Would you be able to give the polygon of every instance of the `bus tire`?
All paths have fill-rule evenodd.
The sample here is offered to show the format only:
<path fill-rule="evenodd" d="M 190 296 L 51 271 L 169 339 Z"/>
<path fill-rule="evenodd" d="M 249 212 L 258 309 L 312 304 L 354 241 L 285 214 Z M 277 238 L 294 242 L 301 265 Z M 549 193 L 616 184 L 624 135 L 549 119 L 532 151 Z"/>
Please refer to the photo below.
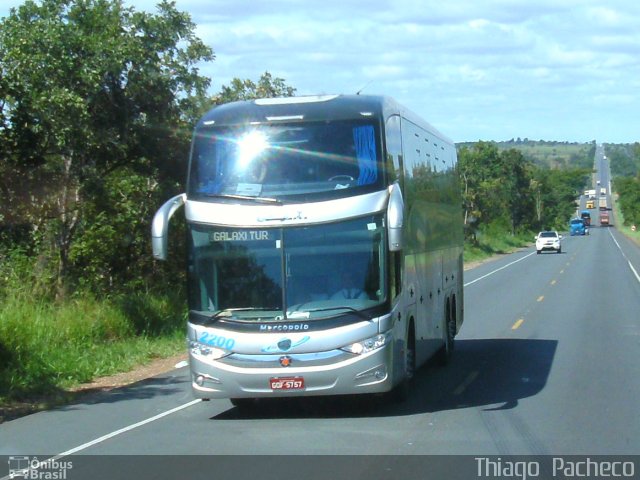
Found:
<path fill-rule="evenodd" d="M 450 363 L 454 347 L 454 338 L 456 333 L 455 300 L 452 307 L 451 302 L 448 298 L 445 305 L 445 312 L 443 322 L 443 326 L 444 342 L 438 354 L 438 362 L 440 366 L 445 366 Z"/>
<path fill-rule="evenodd" d="M 415 375 L 416 365 L 415 337 L 413 319 L 410 319 L 408 337 L 405 344 L 404 359 L 404 376 L 401 382 L 390 392 L 392 400 L 396 403 L 401 403 L 407 401 L 410 395 L 412 382 Z"/>

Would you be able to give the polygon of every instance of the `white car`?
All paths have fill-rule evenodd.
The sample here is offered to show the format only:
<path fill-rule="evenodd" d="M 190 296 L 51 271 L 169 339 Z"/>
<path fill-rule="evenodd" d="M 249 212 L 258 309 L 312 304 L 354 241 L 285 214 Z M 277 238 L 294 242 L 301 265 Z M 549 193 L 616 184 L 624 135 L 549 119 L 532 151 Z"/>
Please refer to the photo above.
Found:
<path fill-rule="evenodd" d="M 542 231 L 535 237 L 536 245 L 536 251 L 538 255 L 543 251 L 552 250 L 561 253 L 561 242 L 562 236 L 556 231 Z"/>

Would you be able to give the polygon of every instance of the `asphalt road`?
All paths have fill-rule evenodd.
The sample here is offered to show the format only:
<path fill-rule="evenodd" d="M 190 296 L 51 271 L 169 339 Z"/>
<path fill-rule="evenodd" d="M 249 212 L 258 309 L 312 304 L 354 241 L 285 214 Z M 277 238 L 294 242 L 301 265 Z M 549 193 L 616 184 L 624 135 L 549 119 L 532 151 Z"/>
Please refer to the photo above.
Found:
<path fill-rule="evenodd" d="M 631 455 L 640 453 L 640 367 L 640 251 L 612 228 L 593 228 L 589 237 L 563 237 L 563 253 L 536 253 L 530 248 L 465 272 L 465 323 L 457 339 L 453 361 L 448 367 L 427 366 L 418 373 L 410 399 L 403 404 L 392 404 L 376 398 L 315 399 L 267 402 L 254 411 L 240 411 L 227 400 L 192 401 L 185 367 L 117 391 L 90 396 L 79 403 L 32 415 L 0 425 L 0 455 L 39 455 L 40 461 L 55 455 L 132 455 L 399 455 L 412 454 L 523 455 Z"/>
<path fill-rule="evenodd" d="M 532 247 L 465 272 L 465 322 L 457 339 L 453 361 L 446 367 L 427 366 L 417 373 L 410 399 L 401 405 L 370 397 L 320 398 L 266 402 L 250 412 L 234 408 L 228 400 L 194 401 L 191 395 L 186 367 L 116 391 L 88 396 L 78 403 L 0 424 L 0 475 L 24 461 L 55 459 L 43 469 L 60 473 L 65 461 L 75 462 L 62 478 L 295 478 L 471 478 L 506 476 L 477 471 L 477 456 L 497 459 L 529 454 L 534 459 L 568 455 L 634 455 L 634 478 L 640 477 L 640 250 L 614 229 L 595 227 L 584 237 L 564 237 L 562 253 L 536 254 Z M 598 176 L 608 188 L 608 164 L 597 157 Z M 459 460 L 432 455 L 467 455 Z M 547 464 L 547 479 L 557 477 Z"/>

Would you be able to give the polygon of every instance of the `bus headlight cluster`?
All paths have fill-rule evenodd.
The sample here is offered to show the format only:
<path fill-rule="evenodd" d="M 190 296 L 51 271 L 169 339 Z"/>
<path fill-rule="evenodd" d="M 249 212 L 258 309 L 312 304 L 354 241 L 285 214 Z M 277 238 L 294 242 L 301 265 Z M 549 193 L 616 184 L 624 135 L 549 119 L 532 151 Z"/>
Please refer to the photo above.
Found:
<path fill-rule="evenodd" d="M 189 348 L 191 352 L 194 356 L 199 356 L 214 360 L 217 359 L 222 358 L 231 354 L 231 352 L 195 341 L 189 341 Z"/>
<path fill-rule="evenodd" d="M 343 347 L 342 350 L 353 354 L 364 354 L 378 349 L 383 347 L 390 342 L 392 337 L 391 332 L 387 332 L 383 334 L 379 334 L 359 342 L 354 343 L 350 345 Z"/>

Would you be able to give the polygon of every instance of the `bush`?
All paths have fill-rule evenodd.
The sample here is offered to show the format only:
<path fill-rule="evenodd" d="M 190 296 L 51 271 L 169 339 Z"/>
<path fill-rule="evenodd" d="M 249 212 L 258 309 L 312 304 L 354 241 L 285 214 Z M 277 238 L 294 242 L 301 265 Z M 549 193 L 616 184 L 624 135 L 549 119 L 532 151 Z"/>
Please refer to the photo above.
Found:
<path fill-rule="evenodd" d="M 496 222 L 481 229 L 478 233 L 476 243 L 465 242 L 464 251 L 464 258 L 465 262 L 470 262 L 484 259 L 496 254 L 502 254 L 512 252 L 518 248 L 523 247 L 531 243 L 534 233 L 530 231 L 524 230 L 515 234 L 511 234 L 507 225 L 503 222 Z"/>
<path fill-rule="evenodd" d="M 625 177 L 619 177 L 615 179 L 615 187 L 619 194 L 618 202 L 625 220 L 625 225 L 636 225 L 640 224 L 640 177 L 633 178 Z"/>
<path fill-rule="evenodd" d="M 136 292 L 119 296 L 116 301 L 119 307 L 135 330 L 136 334 L 157 335 L 166 334 L 186 325 L 186 306 L 182 289 L 177 289 L 176 293 L 164 295 L 164 296 L 140 293 Z"/>
<path fill-rule="evenodd" d="M 146 305 L 135 311 L 137 315 L 146 315 L 153 320 L 145 330 L 131 321 L 132 311 L 126 312 L 116 303 L 108 301 L 97 301 L 91 298 L 78 298 L 62 303 L 47 303 L 22 295 L 5 296 L 0 311 L 0 397 L 16 398 L 37 393 L 50 392 L 76 383 L 87 382 L 98 376 L 127 370 L 149 358 L 179 351 L 184 347 L 183 309 L 170 311 L 177 306 L 174 301 L 157 298 L 146 302 L 141 295 L 134 304 Z M 151 337 L 154 332 L 163 334 L 158 337 Z M 161 319 L 164 323 L 156 326 L 157 319 Z"/>

